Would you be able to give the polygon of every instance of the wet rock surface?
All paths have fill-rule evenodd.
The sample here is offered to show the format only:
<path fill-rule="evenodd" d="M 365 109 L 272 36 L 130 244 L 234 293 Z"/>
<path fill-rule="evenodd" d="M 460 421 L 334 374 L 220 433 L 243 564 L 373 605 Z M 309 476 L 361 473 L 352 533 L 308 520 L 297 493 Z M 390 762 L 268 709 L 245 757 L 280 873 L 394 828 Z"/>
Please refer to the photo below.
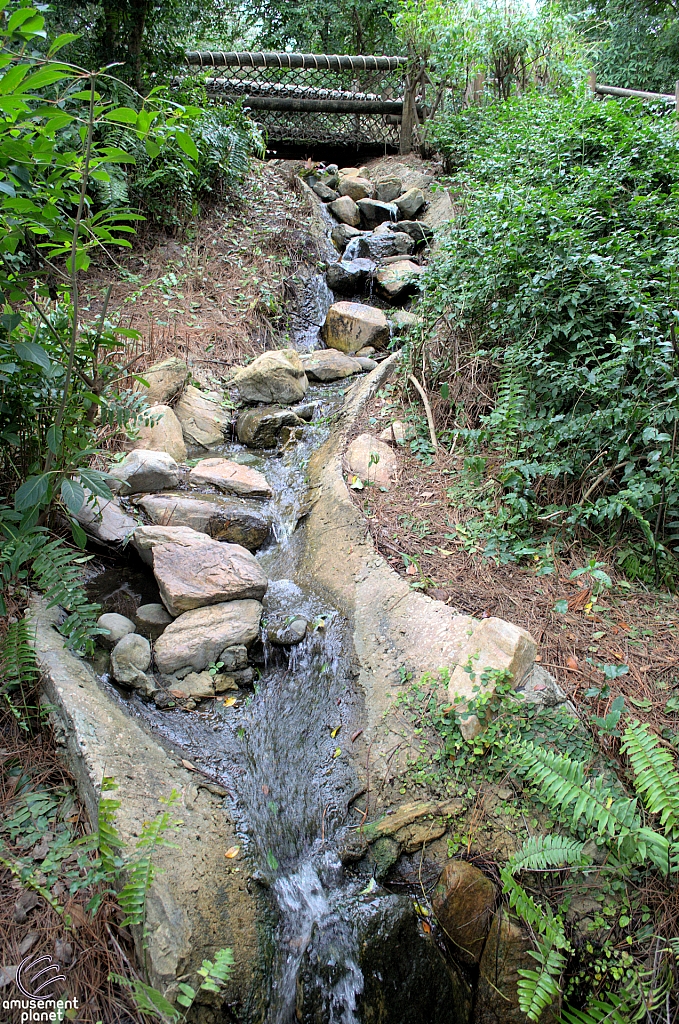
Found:
<path fill-rule="evenodd" d="M 238 544 L 252 551 L 257 550 L 268 538 L 272 521 L 257 503 L 249 505 L 245 501 L 214 494 L 197 494 L 190 492 L 169 492 L 161 494 L 147 495 L 135 502 L 148 516 L 157 525 L 184 526 L 205 534 L 213 539 Z"/>
<path fill-rule="evenodd" d="M 238 645 L 248 646 L 259 636 L 259 624 L 263 606 L 256 600 L 244 600 L 227 602 L 185 612 L 171 623 L 156 642 L 154 650 L 156 663 L 160 672 L 166 676 L 188 667 L 199 673 L 218 660 L 218 655 L 227 647 Z"/>
<path fill-rule="evenodd" d="M 189 479 L 192 484 L 199 486 L 206 484 L 212 485 L 225 492 L 252 498 L 270 498 L 273 492 L 264 475 L 259 471 L 236 462 L 222 458 L 210 458 L 202 460 L 190 472 Z"/>
<path fill-rule="evenodd" d="M 496 890 L 492 881 L 472 864 L 461 860 L 452 860 L 445 868 L 438 882 L 432 910 L 448 938 L 454 944 L 454 955 L 466 963 L 475 964 L 480 960 L 493 915 L 496 898 Z"/>
<path fill-rule="evenodd" d="M 253 448 L 275 448 L 279 435 L 283 427 L 304 426 L 305 422 L 290 409 L 283 409 L 273 406 L 266 406 L 262 408 L 248 410 L 240 414 L 236 422 L 236 433 L 241 443 Z M 302 363 L 306 373 L 306 362 L 302 357 Z"/>

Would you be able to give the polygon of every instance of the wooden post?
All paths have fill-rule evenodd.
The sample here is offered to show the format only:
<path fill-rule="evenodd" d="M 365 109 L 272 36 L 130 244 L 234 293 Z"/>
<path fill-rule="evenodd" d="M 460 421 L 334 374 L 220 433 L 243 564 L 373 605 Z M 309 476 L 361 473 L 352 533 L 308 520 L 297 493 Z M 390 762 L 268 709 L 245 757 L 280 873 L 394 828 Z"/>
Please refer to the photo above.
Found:
<path fill-rule="evenodd" d="M 401 155 L 409 154 L 412 150 L 412 139 L 415 116 L 415 96 L 416 80 L 411 83 L 411 76 L 406 76 L 404 83 L 404 93 L 400 139 L 399 151 Z"/>
<path fill-rule="evenodd" d="M 482 105 L 485 85 L 485 72 L 481 70 L 474 78 L 472 91 L 473 103 L 476 105 Z"/>
<path fill-rule="evenodd" d="M 595 70 L 591 70 L 588 75 L 588 86 L 593 96 L 596 96 L 596 88 L 597 78 Z"/>

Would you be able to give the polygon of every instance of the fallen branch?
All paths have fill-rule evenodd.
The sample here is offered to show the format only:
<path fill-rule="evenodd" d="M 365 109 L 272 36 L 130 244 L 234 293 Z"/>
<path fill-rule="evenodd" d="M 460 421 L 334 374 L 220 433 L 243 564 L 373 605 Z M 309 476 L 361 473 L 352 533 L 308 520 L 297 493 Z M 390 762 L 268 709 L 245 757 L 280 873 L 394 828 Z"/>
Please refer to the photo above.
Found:
<path fill-rule="evenodd" d="M 428 423 L 431 441 L 433 447 L 435 451 L 439 448 L 436 436 L 434 422 L 429 402 L 425 391 L 414 375 L 409 374 L 408 378 L 413 384 L 419 393 L 422 399 Z"/>

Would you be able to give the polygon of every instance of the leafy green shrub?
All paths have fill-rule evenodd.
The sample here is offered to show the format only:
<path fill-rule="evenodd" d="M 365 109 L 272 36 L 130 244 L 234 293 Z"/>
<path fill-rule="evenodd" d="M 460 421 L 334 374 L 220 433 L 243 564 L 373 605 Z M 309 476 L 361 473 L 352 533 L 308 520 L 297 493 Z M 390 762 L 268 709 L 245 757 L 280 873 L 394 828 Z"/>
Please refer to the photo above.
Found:
<path fill-rule="evenodd" d="M 437 346 L 430 351 L 434 381 L 456 406 L 455 420 L 471 451 L 487 452 L 490 472 L 497 486 L 495 507 L 487 511 L 485 528 L 502 557 L 514 557 L 511 544 L 536 532 L 552 537 L 584 529 L 608 541 L 617 529 L 636 537 L 656 566 L 665 560 L 665 572 L 679 536 L 679 344 L 677 340 L 679 155 L 674 118 L 634 101 L 610 102 L 532 97 L 458 115 L 438 127 L 438 143 L 464 186 L 465 209 L 453 223 L 430 267 L 423 304 L 432 337 L 437 323 Z M 483 373 L 493 389 L 490 408 L 477 412 L 469 398 Z"/>

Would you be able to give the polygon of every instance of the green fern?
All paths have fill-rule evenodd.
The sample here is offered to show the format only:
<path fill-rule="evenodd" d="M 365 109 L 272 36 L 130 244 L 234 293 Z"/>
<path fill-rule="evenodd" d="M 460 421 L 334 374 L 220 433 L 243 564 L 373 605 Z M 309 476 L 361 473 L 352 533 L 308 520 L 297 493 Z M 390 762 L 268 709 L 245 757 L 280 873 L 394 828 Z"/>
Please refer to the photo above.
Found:
<path fill-rule="evenodd" d="M 679 773 L 676 769 L 674 758 L 670 752 L 660 746 L 657 739 L 650 731 L 647 725 L 636 720 L 628 725 L 623 736 L 622 749 L 628 756 L 635 778 L 635 788 L 642 797 L 646 806 L 650 813 L 660 815 L 660 823 L 666 834 L 674 839 L 679 838 Z"/>
<path fill-rule="evenodd" d="M 539 971 L 518 969 L 519 980 L 517 986 L 517 991 L 520 1008 L 531 1021 L 537 1021 L 546 1008 L 559 998 L 561 990 L 559 980 L 566 963 L 565 957 L 556 949 L 545 943 L 540 943 L 537 950 L 529 951 L 530 955 L 536 959 L 541 967 Z"/>
<path fill-rule="evenodd" d="M 169 810 L 178 800 L 180 795 L 174 788 L 168 798 L 161 798 L 161 802 L 167 804 L 168 809 L 149 822 L 145 822 L 136 845 L 136 859 L 128 866 L 129 878 L 119 895 L 118 901 L 124 912 L 123 925 L 141 926 L 145 930 L 146 906 L 147 895 L 156 873 L 152 858 L 159 847 L 173 847 L 174 845 L 164 838 L 166 832 L 176 830 L 182 823 L 172 818 Z"/>
<path fill-rule="evenodd" d="M 183 982 L 179 984 L 176 1000 L 182 1010 L 178 1010 L 156 989 L 135 978 L 130 979 L 116 974 L 110 974 L 109 979 L 129 989 L 137 1007 L 144 1014 L 149 1014 L 167 1024 L 178 1024 L 186 1019 L 186 1015 L 193 1004 L 198 992 L 191 986 Z M 218 993 L 230 977 L 234 963 L 233 951 L 227 948 L 217 951 L 214 963 L 205 959 L 196 974 L 203 979 L 198 991 Z"/>
<path fill-rule="evenodd" d="M 8 625 L 6 634 L 0 647 L 0 692 L 5 693 L 17 688 L 34 684 L 38 677 L 38 668 L 34 648 L 34 630 L 28 620 L 22 619 Z"/>
<path fill-rule="evenodd" d="M 646 1006 L 641 1002 L 636 1000 L 636 1007 L 627 999 L 611 993 L 606 993 L 603 999 L 591 999 L 583 1011 L 567 1005 L 562 1009 L 558 1024 L 631 1024 L 642 1019 L 646 1016 Z"/>
<path fill-rule="evenodd" d="M 182 1019 L 182 1013 L 175 1008 L 158 990 L 136 978 L 128 978 L 111 972 L 108 979 L 130 990 L 133 999 L 137 1007 L 144 1015 L 148 1014 L 166 1024 L 178 1024 Z"/>
<path fill-rule="evenodd" d="M 585 866 L 592 860 L 583 853 L 584 843 L 563 836 L 550 834 L 543 836 L 534 836 L 525 841 L 520 850 L 510 857 L 508 866 L 513 874 L 523 871 L 544 870 L 550 868 L 558 869 L 567 866 Z"/>

